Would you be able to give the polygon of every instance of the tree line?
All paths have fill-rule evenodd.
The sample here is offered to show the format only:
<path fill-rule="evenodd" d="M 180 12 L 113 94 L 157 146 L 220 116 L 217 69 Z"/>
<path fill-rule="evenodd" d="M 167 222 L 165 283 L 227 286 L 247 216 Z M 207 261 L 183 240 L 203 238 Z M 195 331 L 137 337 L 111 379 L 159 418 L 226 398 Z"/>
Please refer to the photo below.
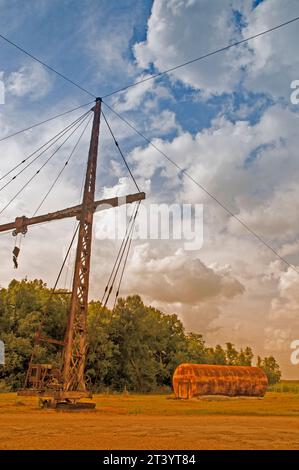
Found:
<path fill-rule="evenodd" d="M 150 306 L 145 305 L 138 294 L 118 301 L 114 311 L 102 307 L 100 302 L 95 301 L 89 302 L 88 317 L 88 351 L 86 369 L 86 374 L 89 385 L 94 391 L 124 391 L 149 392 L 167 389 L 171 386 L 172 376 L 177 365 L 186 362 L 229 365 L 252 365 L 254 357 L 252 349 L 247 346 L 238 350 L 228 341 L 225 346 L 208 347 L 201 334 L 186 332 L 182 323 L 176 314 L 166 314 Z M 42 318 L 44 335 L 61 340 L 64 335 L 70 296 L 63 292 L 50 296 L 51 291 L 42 280 L 25 280 L 19 281 L 13 280 L 8 287 L 0 289 L 0 339 L 5 343 L 5 365 L 0 366 L 0 388 L 14 390 L 22 386 L 33 346 L 35 334 Z M 56 345 L 40 343 L 34 360 L 38 363 L 49 363 L 59 366 L 62 352 Z M 264 369 L 271 384 L 278 382 L 281 376 L 279 366 L 274 357 L 270 356 L 263 358 L 257 357 L 257 364 Z"/>

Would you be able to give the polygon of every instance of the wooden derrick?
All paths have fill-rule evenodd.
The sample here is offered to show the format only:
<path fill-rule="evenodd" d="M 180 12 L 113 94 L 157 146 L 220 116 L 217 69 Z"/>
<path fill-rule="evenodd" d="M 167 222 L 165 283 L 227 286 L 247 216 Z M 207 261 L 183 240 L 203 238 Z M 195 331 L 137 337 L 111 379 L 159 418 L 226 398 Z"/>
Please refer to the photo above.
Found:
<path fill-rule="evenodd" d="M 177 398 L 190 398 L 203 395 L 249 396 L 263 397 L 268 386 L 268 380 L 266 375 L 261 368 L 248 366 L 230 366 L 218 365 L 196 364 L 186 363 L 178 366 L 175 371 L 173 377 L 173 386 L 175 394 Z"/>

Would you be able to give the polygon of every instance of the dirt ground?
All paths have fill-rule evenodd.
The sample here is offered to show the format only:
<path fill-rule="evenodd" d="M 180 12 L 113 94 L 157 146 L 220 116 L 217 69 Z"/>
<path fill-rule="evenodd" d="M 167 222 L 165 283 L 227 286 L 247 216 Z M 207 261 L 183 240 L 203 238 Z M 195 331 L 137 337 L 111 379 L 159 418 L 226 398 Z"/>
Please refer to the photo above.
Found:
<path fill-rule="evenodd" d="M 0 394 L 0 449 L 146 449 L 199 449 L 299 449 L 299 395 L 276 393 L 270 393 L 263 399 L 234 399 L 174 400 L 164 395 L 96 395 L 97 410 L 86 412 L 60 412 L 38 409 L 36 399 L 18 397 L 14 394 Z"/>

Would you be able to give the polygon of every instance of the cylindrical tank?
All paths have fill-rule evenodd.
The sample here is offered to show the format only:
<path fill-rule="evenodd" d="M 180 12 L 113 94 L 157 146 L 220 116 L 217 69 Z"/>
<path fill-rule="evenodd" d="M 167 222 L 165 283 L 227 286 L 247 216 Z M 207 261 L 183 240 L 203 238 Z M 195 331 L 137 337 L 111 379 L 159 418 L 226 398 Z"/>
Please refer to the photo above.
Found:
<path fill-rule="evenodd" d="M 177 398 L 190 398 L 202 395 L 250 396 L 255 396 L 260 397 L 264 395 L 268 386 L 268 380 L 266 375 L 261 368 L 248 366 L 236 366 L 214 365 L 185 363 L 178 366 L 175 371 L 173 377 L 173 386 L 175 394 Z"/>

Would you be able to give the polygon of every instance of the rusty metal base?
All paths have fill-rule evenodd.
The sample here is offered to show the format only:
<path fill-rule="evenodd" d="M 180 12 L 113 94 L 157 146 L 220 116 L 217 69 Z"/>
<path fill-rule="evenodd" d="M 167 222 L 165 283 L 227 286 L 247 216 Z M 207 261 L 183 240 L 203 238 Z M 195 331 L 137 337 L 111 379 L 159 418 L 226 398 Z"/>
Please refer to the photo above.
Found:
<path fill-rule="evenodd" d="M 39 390 L 27 389 L 18 391 L 18 396 L 34 396 L 38 397 L 38 403 L 40 408 L 44 409 L 67 410 L 91 410 L 96 408 L 96 404 L 92 402 L 81 402 L 80 400 L 86 398 L 92 399 L 92 393 L 89 391 L 65 391 L 61 390 L 57 391 L 51 390 Z"/>
<path fill-rule="evenodd" d="M 65 411 L 72 411 L 91 410 L 95 409 L 96 405 L 97 404 L 90 402 L 70 401 L 64 400 L 66 401 L 59 401 L 49 398 L 48 399 L 40 398 L 39 401 L 39 407 L 43 409 L 54 409 L 58 411 L 60 410 Z"/>

